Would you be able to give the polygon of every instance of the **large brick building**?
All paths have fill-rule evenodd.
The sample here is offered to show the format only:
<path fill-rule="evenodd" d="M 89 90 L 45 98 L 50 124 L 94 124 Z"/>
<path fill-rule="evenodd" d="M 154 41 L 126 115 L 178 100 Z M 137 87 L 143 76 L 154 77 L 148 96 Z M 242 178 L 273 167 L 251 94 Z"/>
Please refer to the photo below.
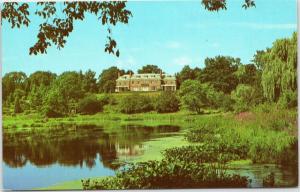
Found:
<path fill-rule="evenodd" d="M 162 73 L 160 74 L 128 74 L 120 76 L 120 74 L 116 82 L 116 87 L 115 91 L 117 92 L 132 91 L 157 91 L 161 90 L 166 91 L 175 91 L 176 89 L 176 80 L 175 76 L 163 74 Z"/>

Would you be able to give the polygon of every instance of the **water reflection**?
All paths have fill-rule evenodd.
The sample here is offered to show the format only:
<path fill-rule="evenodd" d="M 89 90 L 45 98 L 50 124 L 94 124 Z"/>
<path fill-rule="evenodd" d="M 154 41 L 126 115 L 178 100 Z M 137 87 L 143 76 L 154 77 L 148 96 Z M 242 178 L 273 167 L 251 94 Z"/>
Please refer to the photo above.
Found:
<path fill-rule="evenodd" d="M 92 168 L 96 165 L 96 161 L 100 161 L 106 167 L 115 170 L 120 167 L 116 160 L 121 156 L 134 156 L 143 154 L 143 149 L 142 142 L 158 137 L 162 137 L 162 134 L 176 133 L 181 129 L 177 126 L 157 126 L 155 127 L 149 126 L 126 125 L 112 131 L 108 131 L 96 125 L 63 125 L 42 132 L 41 130 L 18 133 L 4 133 L 3 138 L 3 149 L 4 153 L 3 160 L 9 167 L 14 168 L 23 167 L 28 162 L 38 167 L 42 167 L 51 165 L 57 163 L 62 166 L 81 166 L 86 165 L 87 167 Z"/>

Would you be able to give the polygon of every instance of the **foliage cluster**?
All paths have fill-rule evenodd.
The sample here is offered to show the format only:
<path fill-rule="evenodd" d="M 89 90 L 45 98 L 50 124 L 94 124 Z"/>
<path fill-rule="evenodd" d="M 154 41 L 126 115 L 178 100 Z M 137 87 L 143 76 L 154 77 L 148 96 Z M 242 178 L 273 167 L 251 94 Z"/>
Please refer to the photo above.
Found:
<path fill-rule="evenodd" d="M 148 112 L 154 109 L 154 105 L 151 98 L 148 96 L 136 94 L 133 94 L 126 96 L 120 101 L 119 106 L 121 112 L 124 113 L 130 114 L 135 113 Z"/>
<path fill-rule="evenodd" d="M 203 84 L 198 81 L 194 80 L 185 80 L 181 86 L 180 91 L 179 93 L 183 102 L 188 108 L 189 110 L 197 112 L 198 114 L 202 113 L 203 109 L 206 108 L 228 108 L 228 103 L 230 106 L 231 102 L 229 99 L 224 93 L 216 91 L 210 84 Z"/>
<path fill-rule="evenodd" d="M 176 95 L 175 93 L 171 92 L 162 92 L 156 99 L 155 108 L 158 113 L 166 113 L 175 112 L 179 111 L 180 104 L 180 100 L 179 99 Z"/>
<path fill-rule="evenodd" d="M 212 187 L 216 188 L 221 187 L 246 187 L 248 183 L 248 179 L 245 177 L 237 175 L 233 175 L 227 174 L 212 166 L 182 161 L 169 161 L 165 159 L 161 161 L 150 161 L 128 165 L 125 169 L 117 173 L 115 177 L 109 177 L 99 181 L 82 180 L 83 188 L 84 189 L 156 189 L 185 188 L 207 188 Z"/>
<path fill-rule="evenodd" d="M 252 107 L 262 102 L 262 95 L 260 95 L 259 91 L 254 88 L 253 86 L 244 84 L 239 84 L 235 90 L 231 93 L 231 97 L 234 102 L 234 110 L 237 112 L 241 112 L 250 110 L 251 108 Z"/>
<path fill-rule="evenodd" d="M 138 93 L 135 93 L 129 94 L 121 98 L 118 105 L 119 109 L 122 113 L 130 114 L 137 113 L 149 112 L 154 110 L 158 112 L 159 113 L 169 113 L 178 111 L 180 106 L 180 101 L 176 94 L 172 92 L 162 92 L 158 95 L 154 96 L 143 95 Z"/>
<path fill-rule="evenodd" d="M 108 101 L 103 100 L 99 100 L 95 95 L 89 95 L 80 100 L 78 104 L 78 111 L 82 114 L 94 114 L 98 112 L 101 112 L 103 108 L 103 105 Z"/>
<path fill-rule="evenodd" d="M 297 88 L 297 34 L 298 33 L 294 32 L 291 38 L 287 38 L 281 39 L 276 40 L 271 48 L 261 52 L 260 55 L 262 62 L 264 62 L 262 76 L 262 81 L 263 91 L 266 98 L 270 101 L 276 101 L 286 92 L 296 92 Z"/>
<path fill-rule="evenodd" d="M 255 163 L 278 163 L 287 162 L 286 158 L 287 158 L 286 154 L 288 150 L 297 143 L 297 138 L 284 130 L 289 120 L 287 117 L 283 118 L 280 114 L 275 117 L 270 117 L 270 114 L 264 113 L 260 113 L 264 119 L 260 119 L 244 120 L 244 122 L 236 122 L 236 120 L 232 120 L 224 117 L 218 116 L 217 119 L 213 118 L 200 122 L 198 122 L 198 128 L 192 130 L 187 133 L 186 138 L 191 142 L 215 146 L 217 149 L 228 150 L 242 159 L 250 158 Z M 289 162 L 296 162 L 293 155 L 289 155 Z M 189 149 L 201 152 L 201 149 L 194 147 Z M 184 158 L 187 154 L 183 155 L 184 151 L 182 149 L 182 155 L 178 154 Z M 292 153 L 298 153 L 294 149 Z M 276 127 L 274 127 L 274 122 L 276 122 Z M 198 153 L 195 151 L 194 155 Z M 281 116 L 283 120 L 279 118 Z M 192 159 L 192 157 L 186 157 Z M 233 138 L 235 139 L 228 139 Z"/>

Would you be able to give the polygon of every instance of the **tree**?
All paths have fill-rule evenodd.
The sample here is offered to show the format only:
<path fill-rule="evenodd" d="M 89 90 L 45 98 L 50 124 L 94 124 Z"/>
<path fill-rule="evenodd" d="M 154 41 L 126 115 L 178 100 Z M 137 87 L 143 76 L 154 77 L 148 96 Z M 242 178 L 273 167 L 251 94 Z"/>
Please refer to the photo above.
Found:
<path fill-rule="evenodd" d="M 29 100 L 30 108 L 35 109 L 39 109 L 43 105 L 43 101 L 45 96 L 50 88 L 51 85 L 56 78 L 57 74 L 47 71 L 36 71 L 29 76 L 24 83 L 25 84 L 25 88 L 27 99 Z"/>
<path fill-rule="evenodd" d="M 134 73 L 132 70 L 128 70 L 124 73 L 127 74 L 134 74 Z"/>
<path fill-rule="evenodd" d="M 239 84 L 243 84 L 254 85 L 257 81 L 259 77 L 257 76 L 259 75 L 255 65 L 253 64 L 248 64 L 244 65 L 239 65 L 237 71 L 235 73 L 236 77 L 237 75 L 238 82 Z"/>
<path fill-rule="evenodd" d="M 260 50 L 256 51 L 256 52 L 252 61 L 252 63 L 253 61 L 255 65 L 257 69 L 257 70 L 262 71 L 265 61 L 266 63 L 267 56 L 266 58 L 266 53 L 268 53 L 272 50 L 269 48 L 268 48 L 264 51 L 265 50 Z"/>
<path fill-rule="evenodd" d="M 20 98 L 18 97 L 15 98 L 14 111 L 15 113 L 19 113 L 23 112 L 23 111 L 20 104 Z"/>
<path fill-rule="evenodd" d="M 194 80 L 198 78 L 199 78 L 201 71 L 201 69 L 196 67 L 193 69 L 192 69 L 187 65 L 183 67 L 181 71 L 177 74 L 176 75 L 176 79 L 177 87 L 179 88 L 182 83 L 183 81 L 184 83 L 184 81 L 189 79 Z"/>
<path fill-rule="evenodd" d="M 227 9 L 227 4 L 226 6 L 227 1 L 225 0 L 201 0 L 203 6 L 204 4 L 205 9 L 209 10 L 210 11 L 218 11 L 222 9 L 225 10 Z M 251 7 L 255 7 L 256 5 L 255 6 L 255 1 L 253 0 L 244 0 L 244 2 L 242 6 L 245 9 L 247 9 Z"/>
<path fill-rule="evenodd" d="M 37 71 L 33 73 L 26 79 L 25 86 L 25 88 L 27 93 L 34 89 L 38 89 L 41 86 L 49 87 L 56 78 L 57 76 L 56 74 L 49 71 Z"/>
<path fill-rule="evenodd" d="M 43 106 L 43 102 L 45 98 L 45 97 L 48 93 L 49 87 L 42 85 L 38 87 L 33 87 L 30 91 L 28 97 L 29 102 L 30 104 L 30 108 L 32 109 L 36 109 L 41 110 L 39 109 Z"/>
<path fill-rule="evenodd" d="M 74 71 L 69 71 L 63 73 L 56 79 L 52 88 L 58 90 L 67 101 L 69 101 L 73 99 L 76 100 L 80 99 L 84 96 L 84 92 L 81 79 L 80 78 L 80 74 Z"/>
<path fill-rule="evenodd" d="M 59 117 L 67 115 L 69 113 L 69 109 L 68 102 L 58 90 L 59 89 L 51 89 L 46 96 L 43 102 L 42 114 L 47 117 Z"/>
<path fill-rule="evenodd" d="M 123 1 L 111 1 L 107 2 L 103 1 L 71 2 L 66 1 L 62 3 L 50 2 L 38 2 L 32 4 L 38 8 L 36 9 L 30 8 L 31 3 L 4 2 L 1 7 L 1 26 L 4 20 L 10 24 L 12 28 L 24 26 L 30 26 L 30 17 L 33 13 L 30 13 L 31 10 L 36 10 L 34 14 L 40 17 L 42 21 L 39 27 L 39 31 L 37 35 L 37 41 L 29 50 L 29 54 L 42 54 L 47 53 L 47 48 L 54 44 L 59 50 L 65 46 L 67 38 L 73 31 L 73 23 L 79 20 L 84 21 L 86 13 L 91 13 L 100 20 L 102 25 L 107 26 L 108 35 L 104 51 L 110 53 L 115 54 L 118 58 L 120 51 L 116 50 L 117 42 L 112 37 L 112 31 L 111 26 L 114 26 L 119 23 L 127 24 L 132 15 L 130 10 L 126 9 L 127 2 Z M 212 11 L 227 10 L 226 0 L 202 0 L 201 2 L 205 9 Z M 254 0 L 244 0 L 242 7 L 246 9 L 255 6 Z"/>
<path fill-rule="evenodd" d="M 217 102 L 216 101 L 216 92 L 211 85 L 207 84 L 203 84 L 196 80 L 185 80 L 181 86 L 180 91 L 179 93 L 184 104 L 192 111 L 194 111 L 198 113 L 198 114 L 202 113 L 202 109 L 206 107 L 215 107 Z"/>
<path fill-rule="evenodd" d="M 25 90 L 25 82 L 27 78 L 26 74 L 22 72 L 12 72 L 5 74 L 2 80 L 3 91 L 2 100 L 5 101 L 10 98 L 11 98 L 10 102 L 14 102 L 15 100 L 14 94 L 15 90 L 19 89 L 20 90 Z"/>
<path fill-rule="evenodd" d="M 231 94 L 232 99 L 235 101 L 235 111 L 238 112 L 246 111 L 250 109 L 250 107 L 259 102 L 256 97 L 256 91 L 252 86 L 243 84 L 239 84 L 236 89 Z"/>
<path fill-rule="evenodd" d="M 116 67 L 114 66 L 112 67 L 111 67 L 102 71 L 103 72 L 99 75 L 98 82 L 99 90 L 100 92 L 111 93 L 115 91 L 116 84 L 116 80 L 118 77 L 118 75 L 122 75 L 125 73 L 124 70 L 120 70 Z"/>
<path fill-rule="evenodd" d="M 131 114 L 135 113 L 148 112 L 152 110 L 153 110 L 153 106 L 151 98 L 149 96 L 141 95 L 134 93 L 130 95 L 128 95 L 122 98 L 119 104 L 119 108 L 122 113 Z"/>
<path fill-rule="evenodd" d="M 266 98 L 270 101 L 278 101 L 283 92 L 295 92 L 297 89 L 297 34 L 298 33 L 294 32 L 291 38 L 278 39 L 274 42 L 272 47 L 269 51 L 265 51 L 263 56 L 265 59 L 265 63 L 263 67 L 262 78 L 262 85 L 264 94 Z"/>
<path fill-rule="evenodd" d="M 97 92 L 97 79 L 95 78 L 95 74 L 97 73 L 93 72 L 95 71 L 90 70 L 86 71 L 83 77 L 83 88 L 85 92 L 89 92 L 93 93 Z"/>
<path fill-rule="evenodd" d="M 227 56 L 228 57 L 222 56 L 218 56 L 214 58 L 206 58 L 205 61 L 205 67 L 202 71 L 200 77 L 199 75 L 199 80 L 203 83 L 208 83 L 212 85 L 217 91 L 221 91 L 227 94 L 231 93 L 231 91 L 235 89 L 238 83 L 238 80 L 235 74 L 238 68 L 241 64 L 239 58 L 234 58 Z"/>
<path fill-rule="evenodd" d="M 69 71 L 63 73 L 56 79 L 51 87 L 43 103 L 44 103 L 43 113 L 47 116 L 52 117 L 60 116 L 69 114 L 72 109 L 76 109 L 76 102 L 84 96 L 84 92 L 81 79 L 81 75 L 78 73 L 74 71 Z"/>
<path fill-rule="evenodd" d="M 162 92 L 158 98 L 157 97 L 156 104 L 156 111 L 160 113 L 164 113 L 175 112 L 179 110 L 180 101 L 179 100 L 175 94 L 174 92 L 170 92 L 166 91 L 167 92 Z"/>
<path fill-rule="evenodd" d="M 158 74 L 162 72 L 162 71 L 158 66 L 154 65 L 145 65 L 147 66 L 143 66 L 141 70 L 140 68 L 138 71 L 139 74 L 148 73 L 154 73 Z"/>
<path fill-rule="evenodd" d="M 78 104 L 78 109 L 80 113 L 85 114 L 94 114 L 98 112 L 102 111 L 103 107 L 103 105 L 101 101 L 97 99 L 98 98 L 94 95 L 89 95 L 80 100 Z"/>

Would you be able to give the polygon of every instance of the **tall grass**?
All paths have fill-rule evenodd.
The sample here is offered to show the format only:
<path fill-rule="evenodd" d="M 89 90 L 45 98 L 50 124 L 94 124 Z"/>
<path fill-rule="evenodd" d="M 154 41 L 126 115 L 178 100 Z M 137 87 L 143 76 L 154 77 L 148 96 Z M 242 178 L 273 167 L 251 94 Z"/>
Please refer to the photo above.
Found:
<path fill-rule="evenodd" d="M 196 127 L 187 133 L 186 137 L 190 142 L 209 143 L 214 143 L 223 146 L 230 146 L 231 149 L 240 148 L 247 154 L 245 158 L 250 158 L 255 163 L 276 163 L 280 162 L 289 157 L 286 157 L 286 150 L 291 148 L 291 146 L 298 142 L 297 136 L 293 134 L 298 131 L 294 123 L 297 118 L 293 110 L 280 110 L 269 112 L 258 109 L 251 113 L 247 113 L 245 118 L 239 119 L 238 116 L 230 115 L 226 116 L 210 117 L 199 120 L 195 123 Z M 292 152 L 297 154 L 297 151 Z M 291 157 L 295 157 L 292 154 Z M 291 159 L 289 160 L 293 161 L 295 160 Z"/>

